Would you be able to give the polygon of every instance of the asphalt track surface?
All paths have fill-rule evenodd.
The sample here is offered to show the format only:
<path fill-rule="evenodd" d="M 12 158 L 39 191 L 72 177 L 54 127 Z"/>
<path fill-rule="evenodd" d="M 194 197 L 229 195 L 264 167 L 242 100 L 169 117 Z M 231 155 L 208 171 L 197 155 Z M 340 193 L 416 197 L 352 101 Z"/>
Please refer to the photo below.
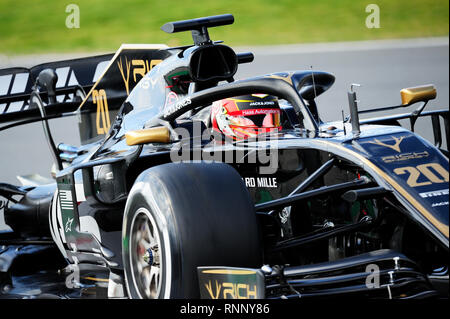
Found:
<path fill-rule="evenodd" d="M 323 44 L 289 45 L 283 46 L 238 48 L 236 52 L 251 51 L 255 53 L 254 63 L 241 65 L 236 78 L 240 79 L 251 76 L 283 71 L 309 69 L 320 70 L 333 73 L 336 77 L 335 83 L 331 89 L 317 98 L 320 115 L 324 121 L 340 120 L 342 110 L 348 115 L 347 91 L 352 83 L 362 84 L 357 90 L 360 109 L 368 109 L 376 107 L 396 105 L 400 104 L 400 88 L 432 83 L 437 87 L 437 98 L 429 103 L 427 110 L 449 108 L 449 38 L 431 38 L 424 39 L 376 41 Z M 16 175 L 24 175 L 36 173 L 49 178 L 52 161 L 41 124 L 35 123 L 0 132 L 0 181 L 19 185 Z M 51 126 L 56 143 L 63 142 L 74 145 L 79 145 L 79 135 L 75 117 L 49 121 Z M 0 68 L 16 66 L 30 66 L 49 61 L 80 57 L 79 55 L 52 55 L 15 57 L 9 58 L 0 55 Z M 416 132 L 428 139 L 433 138 L 429 122 L 417 121 Z M 410 108 L 390 111 L 380 115 L 401 113 L 414 110 Z M 0 217 L 0 230 L 6 228 L 1 215 Z"/>

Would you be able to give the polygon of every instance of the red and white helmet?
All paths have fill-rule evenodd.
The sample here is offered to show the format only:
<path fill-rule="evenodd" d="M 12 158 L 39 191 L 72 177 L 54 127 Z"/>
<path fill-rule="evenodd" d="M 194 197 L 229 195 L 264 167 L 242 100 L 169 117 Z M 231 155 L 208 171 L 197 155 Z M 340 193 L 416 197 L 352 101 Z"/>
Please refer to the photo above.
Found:
<path fill-rule="evenodd" d="M 281 130 L 281 110 L 279 106 L 277 98 L 273 96 L 265 94 L 254 94 L 229 98 L 214 102 L 211 109 L 211 118 L 213 131 L 224 135 L 235 140 L 241 140 L 256 136 L 259 134 L 277 132 Z"/>

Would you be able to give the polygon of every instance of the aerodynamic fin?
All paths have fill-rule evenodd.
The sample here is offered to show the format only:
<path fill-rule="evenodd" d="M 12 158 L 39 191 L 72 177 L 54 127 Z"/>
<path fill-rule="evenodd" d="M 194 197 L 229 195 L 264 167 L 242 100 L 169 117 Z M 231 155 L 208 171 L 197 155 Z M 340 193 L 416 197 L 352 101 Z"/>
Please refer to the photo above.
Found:
<path fill-rule="evenodd" d="M 0 131 L 10 127 L 40 120 L 39 109 L 30 100 L 32 89 L 40 72 L 45 69 L 53 69 L 57 76 L 56 89 L 56 103 L 49 103 L 47 91 L 39 91 L 45 106 L 46 113 L 49 118 L 56 117 L 75 112 L 79 113 L 79 125 L 81 144 L 90 143 L 102 138 L 108 131 L 120 107 L 136 84 L 156 65 L 172 54 L 167 50 L 165 45 L 143 44 L 123 44 L 116 53 L 41 64 L 30 68 L 9 68 L 0 70 L 0 123 L 14 122 L 15 123 L 0 126 Z"/>
<path fill-rule="evenodd" d="M 81 87 L 85 91 L 89 91 L 97 79 L 98 75 L 102 73 L 106 65 L 112 57 L 112 54 L 106 54 L 97 56 L 40 64 L 31 68 L 9 68 L 0 70 L 0 123 L 29 119 L 35 117 L 39 116 L 38 109 L 31 106 L 29 101 L 32 88 L 35 83 L 38 76 L 41 71 L 49 68 L 54 70 L 58 76 L 58 80 L 56 84 L 56 99 L 58 103 L 70 102 L 74 100 L 74 93 L 76 89 Z M 71 105 L 62 106 L 57 109 L 59 113 L 74 111 Z M 42 92 L 43 100 L 46 101 L 46 92 Z"/>
<path fill-rule="evenodd" d="M 80 113 L 80 122 L 79 127 L 81 142 L 84 144 L 93 142 L 104 137 L 108 132 L 115 117 L 120 107 L 137 83 L 156 65 L 168 57 L 172 54 L 167 50 L 165 45 L 145 44 L 123 44 L 107 64 L 102 74 L 98 77 L 97 81 L 92 87 L 78 109 Z"/>

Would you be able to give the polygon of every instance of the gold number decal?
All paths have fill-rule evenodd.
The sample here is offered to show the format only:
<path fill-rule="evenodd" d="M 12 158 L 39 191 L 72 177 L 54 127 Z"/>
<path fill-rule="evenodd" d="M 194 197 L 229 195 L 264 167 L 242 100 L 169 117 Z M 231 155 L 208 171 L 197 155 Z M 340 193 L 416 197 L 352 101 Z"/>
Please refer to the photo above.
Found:
<path fill-rule="evenodd" d="M 93 90 L 92 95 L 93 99 L 93 103 L 97 105 L 96 122 L 97 134 L 106 134 L 110 127 L 110 122 L 109 113 L 106 94 L 105 90 L 101 89 L 102 90 Z"/>
<path fill-rule="evenodd" d="M 416 187 L 420 186 L 429 185 L 433 183 L 443 183 L 449 181 L 449 172 L 443 167 L 438 163 L 429 163 L 425 164 L 421 164 L 416 167 L 403 167 L 394 169 L 394 173 L 398 175 L 402 175 L 409 172 L 409 176 L 407 180 L 407 184 L 411 187 Z M 420 178 L 422 173 L 427 179 L 428 181 L 418 182 L 419 176 Z M 441 176 L 438 176 L 429 169 L 431 168 Z"/>
<path fill-rule="evenodd" d="M 417 166 L 417 169 L 421 172 L 433 183 L 441 183 L 448 182 L 449 180 L 449 172 L 439 164 L 437 163 L 427 163 L 429 164 L 424 164 Z M 430 169 L 430 168 L 434 169 L 440 176 L 442 178 L 440 178 L 433 173 Z"/>
<path fill-rule="evenodd" d="M 420 173 L 416 168 L 412 167 L 404 167 L 400 168 L 395 168 L 394 173 L 398 175 L 402 175 L 409 172 L 409 176 L 407 180 L 407 184 L 411 187 L 415 187 L 427 185 L 431 184 L 432 183 L 428 181 L 424 182 L 417 182 L 420 176 Z"/>

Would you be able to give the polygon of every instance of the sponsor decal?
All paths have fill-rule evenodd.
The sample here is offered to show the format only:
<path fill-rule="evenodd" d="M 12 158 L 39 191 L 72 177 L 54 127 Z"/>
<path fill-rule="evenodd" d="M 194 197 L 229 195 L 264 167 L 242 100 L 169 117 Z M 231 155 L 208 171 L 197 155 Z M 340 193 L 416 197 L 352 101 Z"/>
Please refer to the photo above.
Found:
<path fill-rule="evenodd" d="M 429 156 L 429 154 L 426 150 L 422 152 L 412 152 L 395 155 L 387 156 L 382 157 L 381 160 L 386 163 L 398 162 L 408 160 L 425 158 Z"/>
<path fill-rule="evenodd" d="M 449 195 L 449 189 L 443 189 L 441 190 L 433 191 L 420 193 L 419 195 L 423 198 L 426 198 L 440 196 Z"/>
<path fill-rule="evenodd" d="M 246 116 L 260 115 L 275 114 L 279 114 L 281 110 L 277 109 L 246 109 L 248 110 L 243 110 L 241 111 L 241 115 Z M 263 103 L 259 102 L 255 102 L 255 105 L 264 105 Z M 234 115 L 235 112 L 230 112 L 230 115 Z"/>
<path fill-rule="evenodd" d="M 246 187 L 249 188 L 261 187 L 268 188 L 277 188 L 277 178 L 275 177 L 245 177 L 244 179 L 243 177 Z"/>
<path fill-rule="evenodd" d="M 256 299 L 257 295 L 257 289 L 255 284 L 251 286 L 247 284 L 239 283 L 224 282 L 223 284 L 219 284 L 216 280 L 215 283 L 215 292 L 212 286 L 210 280 L 205 286 L 206 290 L 207 289 L 211 299 L 219 299 L 219 297 L 224 297 L 221 299 Z"/>
<path fill-rule="evenodd" d="M 249 269 L 229 268 L 205 267 L 199 267 L 198 270 L 200 286 L 201 297 L 208 299 L 257 299 L 264 298 L 264 275 L 258 270 Z"/>
<path fill-rule="evenodd" d="M 73 210 L 73 201 L 72 194 L 70 190 L 60 190 L 59 192 L 61 208 L 64 209 L 69 210 Z"/>
<path fill-rule="evenodd" d="M 176 105 L 171 106 L 164 111 L 164 117 L 167 117 L 183 108 L 184 107 L 191 104 L 192 103 L 190 99 L 191 98 L 186 98 L 175 104 Z"/>
<path fill-rule="evenodd" d="M 120 72 L 122 76 L 127 93 L 129 96 L 130 78 L 130 73 L 132 70 L 132 76 L 133 74 L 132 80 L 136 83 L 142 78 L 156 65 L 163 61 L 159 59 L 152 60 L 134 59 L 129 62 L 126 56 L 124 58 L 124 64 L 121 57 L 117 63 Z"/>
<path fill-rule="evenodd" d="M 125 65 L 126 71 L 124 71 L 124 67 L 122 62 L 122 58 L 121 57 L 117 63 L 119 69 L 127 92 L 127 95 L 129 95 L 129 77 L 131 66 L 131 60 L 130 63 L 127 59 L 127 57 L 125 57 Z M 126 76 L 125 74 L 126 72 Z"/>
<path fill-rule="evenodd" d="M 71 232 L 71 228 L 73 223 L 74 218 L 69 218 L 66 223 L 65 226 L 65 230 L 66 234 L 67 232 Z"/>
<path fill-rule="evenodd" d="M 255 101 L 257 102 L 252 102 L 248 105 L 253 106 L 260 106 L 275 105 L 275 102 L 273 101 Z"/>
<path fill-rule="evenodd" d="M 449 202 L 447 201 L 445 202 L 434 203 L 433 202 L 432 207 L 444 206 L 448 206 L 449 204 Z"/>
<path fill-rule="evenodd" d="M 392 136 L 392 137 L 394 140 L 394 144 L 388 144 L 381 141 L 375 138 L 373 141 L 369 141 L 368 143 L 379 145 L 381 146 L 390 148 L 394 150 L 399 153 L 401 152 L 400 145 L 400 144 L 405 137 L 405 136 L 398 137 Z"/>

